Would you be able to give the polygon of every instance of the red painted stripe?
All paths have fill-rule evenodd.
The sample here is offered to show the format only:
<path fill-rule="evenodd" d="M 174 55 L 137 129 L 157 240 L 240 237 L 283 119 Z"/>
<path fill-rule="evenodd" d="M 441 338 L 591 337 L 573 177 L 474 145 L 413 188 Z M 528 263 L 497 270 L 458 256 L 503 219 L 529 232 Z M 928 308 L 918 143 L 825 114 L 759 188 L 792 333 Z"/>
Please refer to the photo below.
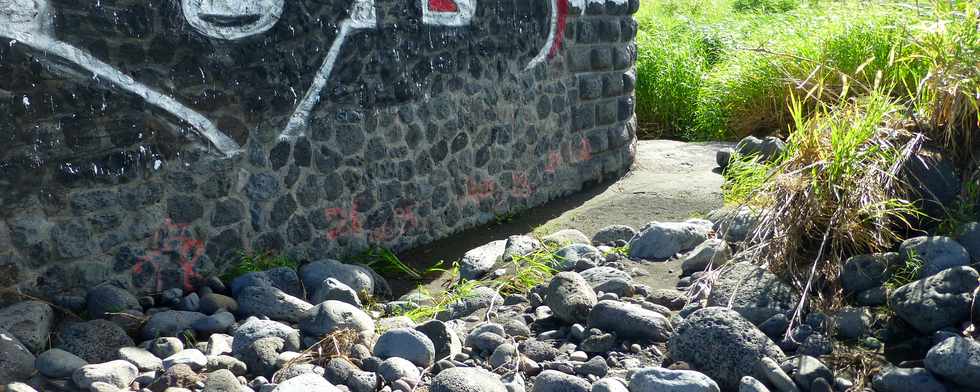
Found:
<path fill-rule="evenodd" d="M 556 0 L 555 6 L 557 7 L 557 28 L 554 43 L 549 53 L 548 58 L 550 59 L 556 56 L 562 45 L 565 33 L 569 8 L 568 0 Z"/>
<path fill-rule="evenodd" d="M 428 0 L 428 6 L 430 11 L 439 12 L 456 12 L 459 10 L 458 6 L 454 0 Z"/>

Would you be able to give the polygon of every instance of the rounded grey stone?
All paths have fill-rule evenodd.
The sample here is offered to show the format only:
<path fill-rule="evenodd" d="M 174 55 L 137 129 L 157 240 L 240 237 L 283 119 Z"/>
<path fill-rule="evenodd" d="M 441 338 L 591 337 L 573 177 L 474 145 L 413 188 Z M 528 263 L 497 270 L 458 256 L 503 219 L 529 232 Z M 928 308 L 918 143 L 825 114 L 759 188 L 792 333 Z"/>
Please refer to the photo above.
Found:
<path fill-rule="evenodd" d="M 26 380 L 31 377 L 34 371 L 35 356 L 11 334 L 3 330 L 0 330 L 0 364 L 0 385 L 4 385 L 12 382 Z"/>
<path fill-rule="evenodd" d="M 239 382 L 235 374 L 228 370 L 224 369 L 221 369 L 208 373 L 202 392 L 243 392 L 242 386 Z"/>
<path fill-rule="evenodd" d="M 663 368 L 655 367 L 641 369 L 633 373 L 629 385 L 630 392 L 721 392 L 718 384 L 706 375 L 699 372 L 688 370 L 674 370 Z"/>
<path fill-rule="evenodd" d="M 16 338 L 33 353 L 38 353 L 48 347 L 48 340 L 53 326 L 54 316 L 54 311 L 50 304 L 38 301 L 23 301 L 0 310 L 0 329 L 5 330 Z"/>
<path fill-rule="evenodd" d="M 799 296 L 792 287 L 782 282 L 773 274 L 767 270 L 749 263 L 744 262 L 732 265 L 722 270 L 720 276 L 714 283 L 707 300 L 708 306 L 728 307 L 729 306 L 754 324 L 758 325 L 775 315 L 781 313 L 789 317 L 799 303 Z"/>
<path fill-rule="evenodd" d="M 951 238 L 942 236 L 924 236 L 907 239 L 899 247 L 900 262 L 915 257 L 923 262 L 920 278 L 928 277 L 949 268 L 970 265 L 970 255 L 964 247 Z"/>
<path fill-rule="evenodd" d="M 183 311 L 168 310 L 154 314 L 150 318 L 141 329 L 141 337 L 146 340 L 161 337 L 173 337 L 180 336 L 182 332 L 193 329 L 192 325 L 199 320 L 208 317 L 202 313 Z"/>
<path fill-rule="evenodd" d="M 726 241 L 714 238 L 704 241 L 687 254 L 681 259 L 681 267 L 683 275 L 689 275 L 697 272 L 706 270 L 709 266 L 713 267 L 723 265 L 731 259 L 732 255 L 732 251 Z"/>
<path fill-rule="evenodd" d="M 588 316 L 588 327 L 597 328 L 606 332 L 612 332 L 622 338 L 661 342 L 666 341 L 674 330 L 668 318 L 660 313 L 645 309 L 637 305 L 616 301 L 601 301 L 593 307 Z"/>
<path fill-rule="evenodd" d="M 880 392 L 947 392 L 948 389 L 931 373 L 926 368 L 906 368 L 892 367 L 882 371 L 875 376 L 872 383 L 875 391 Z"/>
<path fill-rule="evenodd" d="M 121 389 L 127 389 L 139 373 L 135 365 L 123 360 L 117 360 L 104 363 L 85 365 L 75 371 L 72 376 L 72 379 L 76 385 L 84 389 L 90 387 L 93 383 L 100 382 L 109 384 Z"/>
<path fill-rule="evenodd" d="M 74 371 L 83 366 L 88 364 L 86 361 L 71 353 L 57 348 L 53 348 L 38 355 L 34 364 L 38 371 L 43 375 L 50 378 L 60 379 L 70 377 Z"/>
<path fill-rule="evenodd" d="M 104 284 L 89 290 L 86 296 L 87 310 L 90 317 L 97 318 L 105 318 L 107 313 L 116 313 L 134 309 L 140 310 L 142 309 L 137 298 L 126 290 L 116 286 L 108 284 Z"/>
<path fill-rule="evenodd" d="M 435 352 L 434 346 L 431 340 L 424 334 L 414 329 L 404 328 L 397 328 L 386 332 L 380 336 L 373 349 L 373 354 L 378 357 L 384 359 L 393 357 L 397 357 L 405 359 L 420 367 L 427 368 L 433 363 Z"/>
<path fill-rule="evenodd" d="M 972 339 L 956 336 L 945 339 L 930 349 L 925 357 L 925 368 L 934 374 L 951 382 L 964 387 L 975 387 L 980 385 L 980 343 Z"/>
<path fill-rule="evenodd" d="M 545 303 L 554 313 L 557 318 L 568 323 L 584 322 L 597 302 L 596 294 L 588 283 L 582 276 L 574 272 L 562 272 L 555 275 L 551 280 L 545 292 Z"/>
<path fill-rule="evenodd" d="M 643 227 L 640 231 L 630 242 L 630 257 L 633 258 L 661 260 L 670 258 L 679 253 L 690 250 L 709 238 L 710 225 L 706 227 L 698 222 L 688 222 L 653 222 Z"/>
<path fill-rule="evenodd" d="M 969 320 L 973 298 L 972 292 L 978 287 L 978 272 L 970 267 L 954 267 L 940 272 L 927 278 L 904 285 L 893 292 L 888 303 L 898 316 L 907 322 L 920 332 L 925 333 L 930 333 L 945 327 L 958 327 L 958 323 Z"/>
<path fill-rule="evenodd" d="M 597 246 L 600 245 L 612 243 L 618 241 L 629 241 L 638 233 L 635 229 L 629 226 L 623 225 L 610 225 L 598 230 L 592 239 L 592 244 Z"/>
<path fill-rule="evenodd" d="M 303 317 L 305 312 L 311 309 L 312 305 L 301 299 L 288 294 L 277 288 L 264 286 L 250 286 L 242 289 L 236 297 L 240 313 L 247 316 L 256 315 L 266 316 L 272 319 L 293 322 L 297 322 Z"/>
<path fill-rule="evenodd" d="M 299 328 L 306 334 L 316 337 L 323 336 L 342 329 L 350 329 L 359 332 L 373 332 L 376 327 L 371 317 L 357 306 L 344 302 L 332 300 L 327 300 L 315 306 L 304 314 L 299 323 Z"/>
<path fill-rule="evenodd" d="M 386 381 L 390 383 L 400 379 L 406 378 L 417 382 L 421 380 L 421 373 L 416 365 L 405 359 L 397 357 L 392 357 L 383 361 L 378 367 L 376 372 Z"/>
<path fill-rule="evenodd" d="M 578 377 L 574 376 L 554 370 L 544 370 L 538 375 L 534 381 L 534 386 L 531 392 L 589 392 L 590 386 L 588 382 Z"/>
<path fill-rule="evenodd" d="M 430 388 L 430 392 L 508 392 L 507 388 L 496 375 L 479 368 L 471 368 L 455 367 L 442 371 L 433 378 Z"/>
<path fill-rule="evenodd" d="M 118 358 L 118 350 L 122 347 L 134 346 L 134 342 L 120 326 L 108 321 L 99 319 L 85 322 L 70 323 L 62 328 L 58 335 L 58 343 L 56 347 L 74 354 L 91 363 L 100 363 L 110 361 Z"/>
<path fill-rule="evenodd" d="M 727 308 L 710 307 L 695 311 L 678 325 L 669 342 L 670 355 L 673 360 L 686 362 L 715 381 L 724 389 L 737 389 L 742 376 L 749 375 L 761 380 L 766 375 L 759 371 L 762 358 L 769 357 L 780 362 L 784 357 L 782 350 L 751 323 L 736 312 Z"/>

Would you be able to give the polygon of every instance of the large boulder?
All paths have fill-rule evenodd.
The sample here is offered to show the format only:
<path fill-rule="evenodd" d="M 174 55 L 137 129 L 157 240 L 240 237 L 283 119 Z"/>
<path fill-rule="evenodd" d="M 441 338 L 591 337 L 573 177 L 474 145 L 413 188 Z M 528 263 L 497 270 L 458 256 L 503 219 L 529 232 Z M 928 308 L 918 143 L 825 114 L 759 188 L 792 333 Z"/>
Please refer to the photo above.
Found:
<path fill-rule="evenodd" d="M 545 292 L 545 302 L 557 318 L 571 324 L 585 321 L 593 307 L 597 302 L 596 294 L 586 280 L 576 272 L 562 272 L 555 275 L 551 280 Z"/>
<path fill-rule="evenodd" d="M 502 261 L 507 262 L 511 262 L 515 257 L 525 256 L 534 252 L 542 248 L 542 243 L 533 237 L 526 235 L 515 235 L 509 237 L 506 241 L 502 257 Z"/>
<path fill-rule="evenodd" d="M 954 267 L 917 281 L 905 285 L 893 291 L 889 299 L 890 306 L 898 316 L 923 333 L 930 333 L 946 327 L 958 327 L 959 323 L 969 320 L 973 296 L 973 292 L 978 286 L 978 272 L 970 267 Z"/>
<path fill-rule="evenodd" d="M 353 289 L 347 285 L 333 278 L 327 278 L 314 288 L 309 288 L 311 293 L 310 302 L 315 305 L 328 300 L 334 300 L 348 303 L 358 307 L 362 306 L 358 293 Z"/>
<path fill-rule="evenodd" d="M 432 392 L 507 392 L 508 390 L 498 377 L 494 374 L 479 368 L 467 367 L 456 367 L 441 371 L 433 378 L 429 390 Z"/>
<path fill-rule="evenodd" d="M 589 313 L 587 322 L 590 328 L 596 328 L 608 332 L 613 332 L 619 337 L 629 339 L 636 339 L 646 341 L 664 342 L 668 339 L 673 331 L 670 321 L 662 314 L 643 308 L 639 306 L 618 301 L 605 300 L 600 302 L 593 307 Z"/>
<path fill-rule="evenodd" d="M 21 344 L 15 336 L 4 330 L 0 329 L 0 385 L 8 384 L 17 381 L 26 380 L 31 377 L 34 372 L 35 357 L 28 348 Z"/>
<path fill-rule="evenodd" d="M 601 252 L 594 246 L 586 244 L 570 244 L 559 249 L 555 254 L 557 261 L 555 268 L 560 271 L 566 271 L 575 270 L 577 265 L 592 266 L 597 266 L 604 258 Z"/>
<path fill-rule="evenodd" d="M 767 377 L 761 370 L 763 358 L 769 357 L 780 363 L 785 358 L 779 347 L 749 321 L 733 310 L 719 307 L 708 307 L 694 312 L 678 325 L 669 341 L 669 353 L 673 360 L 686 362 L 695 369 L 705 374 L 717 382 L 723 390 L 736 390 L 742 377 L 748 375 L 761 380 Z"/>
<path fill-rule="evenodd" d="M 720 392 L 720 389 L 716 382 L 704 374 L 695 371 L 685 370 L 673 370 L 657 367 L 652 368 L 645 368 L 637 370 L 632 376 L 629 383 L 629 392 Z"/>
<path fill-rule="evenodd" d="M 262 320 L 253 317 L 248 319 L 237 328 L 235 329 L 232 341 L 232 353 L 236 355 L 248 347 L 254 342 L 260 339 L 268 337 L 274 337 L 282 339 L 293 350 L 299 349 L 300 340 L 298 331 L 282 323 L 271 320 Z"/>
<path fill-rule="evenodd" d="M 378 357 L 384 359 L 395 357 L 402 358 L 411 362 L 417 366 L 425 368 L 432 364 L 435 356 L 435 350 L 433 342 L 423 333 L 414 329 L 408 328 L 397 328 L 388 331 L 381 335 L 375 345 L 373 350 L 373 354 Z"/>
<path fill-rule="evenodd" d="M 241 289 L 236 298 L 239 305 L 239 312 L 246 316 L 261 315 L 274 319 L 292 322 L 298 322 L 306 312 L 314 306 L 303 300 L 290 295 L 275 287 L 259 286 L 252 286 Z"/>
<path fill-rule="evenodd" d="M 956 241 L 964 247 L 970 255 L 972 263 L 980 263 L 980 223 L 976 222 L 969 222 L 960 227 L 957 232 Z"/>
<path fill-rule="evenodd" d="M 38 355 L 34 364 L 35 368 L 43 375 L 50 378 L 61 379 L 70 377 L 78 368 L 88 364 L 86 361 L 71 353 L 57 348 L 53 348 Z"/>
<path fill-rule="evenodd" d="M 893 367 L 881 371 L 878 375 L 875 376 L 872 383 L 875 391 L 880 392 L 947 392 L 947 388 L 931 373 L 927 369 L 921 368 L 903 368 Z"/>
<path fill-rule="evenodd" d="M 590 386 L 588 382 L 582 379 L 569 374 L 554 370 L 545 370 L 538 375 L 535 380 L 532 392 L 589 392 Z"/>
<path fill-rule="evenodd" d="M 48 344 L 48 339 L 51 332 L 54 318 L 54 310 L 49 304 L 38 301 L 23 301 L 0 310 L 0 330 L 5 330 L 16 338 L 35 354 L 44 350 Z"/>
<path fill-rule="evenodd" d="M 460 278 L 466 280 L 474 280 L 479 279 L 493 270 L 502 259 L 507 244 L 507 240 L 497 240 L 470 250 L 464 254 L 459 263 L 459 270 Z"/>
<path fill-rule="evenodd" d="M 923 236 L 907 239 L 899 247 L 900 262 L 915 258 L 922 261 L 922 267 L 919 278 L 931 276 L 943 270 L 954 267 L 970 265 L 970 255 L 964 247 L 951 238 L 942 236 Z"/>
<path fill-rule="evenodd" d="M 595 289 L 615 279 L 620 279 L 624 281 L 631 282 L 632 278 L 629 273 L 616 268 L 605 266 L 598 267 L 593 267 L 580 272 L 580 274 L 591 287 Z"/>
<path fill-rule="evenodd" d="M 135 380 L 139 372 L 136 366 L 126 361 L 120 360 L 116 360 L 108 362 L 83 366 L 75 371 L 72 376 L 72 379 L 76 385 L 84 389 L 88 389 L 93 383 L 100 382 L 114 386 L 120 389 L 128 389 L 129 385 Z"/>
<path fill-rule="evenodd" d="M 347 329 L 362 333 L 373 332 L 375 327 L 374 322 L 370 316 L 358 307 L 345 302 L 329 300 L 319 304 L 306 312 L 299 323 L 299 327 L 305 334 L 316 337 L 324 336 L 339 330 Z"/>
<path fill-rule="evenodd" d="M 732 258 L 732 251 L 726 241 L 712 238 L 705 241 L 700 244 L 687 254 L 681 260 L 681 267 L 683 275 L 689 275 L 706 269 L 710 266 L 715 267 L 723 265 Z"/>
<path fill-rule="evenodd" d="M 843 270 L 840 275 L 840 280 L 842 288 L 849 293 L 858 293 L 881 286 L 890 278 L 892 267 L 901 260 L 900 255 L 894 252 L 889 253 L 880 253 L 860 255 L 850 257 L 845 262 Z"/>
<path fill-rule="evenodd" d="M 293 268 L 284 267 L 278 267 L 263 271 L 257 271 L 244 274 L 233 279 L 229 287 L 233 296 L 237 296 L 244 288 L 254 286 L 275 287 L 292 296 L 301 298 L 305 297 L 303 287 L 311 287 L 314 282 L 308 283 L 304 278 L 302 286 L 296 272 Z"/>
<path fill-rule="evenodd" d="M 76 322 L 65 325 L 57 335 L 57 342 L 56 347 L 62 349 L 78 356 L 89 363 L 100 363 L 110 361 L 118 358 L 118 350 L 122 347 L 134 346 L 134 342 L 120 326 L 106 320 L 99 319 L 85 322 Z"/>
<path fill-rule="evenodd" d="M 462 343 L 454 330 L 440 320 L 431 320 L 415 327 L 415 329 L 425 334 L 433 343 L 435 350 L 435 360 L 446 358 L 462 352 Z"/>
<path fill-rule="evenodd" d="M 743 206 L 736 209 L 723 208 L 718 210 L 713 211 L 708 214 L 708 219 L 714 223 L 713 228 L 716 233 L 717 237 L 730 242 L 742 242 L 748 239 L 752 232 L 758 226 L 759 218 L 759 212 L 747 206 Z"/>
<path fill-rule="evenodd" d="M 638 233 L 635 229 L 629 226 L 623 225 L 610 225 L 598 230 L 592 239 L 592 244 L 596 246 L 615 243 L 621 241 L 628 242 Z"/>
<path fill-rule="evenodd" d="M 311 391 L 324 392 L 340 392 L 340 389 L 331 384 L 323 376 L 313 373 L 307 373 L 289 379 L 277 385 L 271 392 L 307 392 Z"/>
<path fill-rule="evenodd" d="M 194 323 L 206 318 L 207 316 L 202 313 L 194 312 L 169 310 L 153 314 L 141 329 L 141 337 L 146 340 L 153 339 L 159 337 L 174 337 L 181 336 L 181 333 L 188 330 L 193 330 Z"/>
<path fill-rule="evenodd" d="M 630 242 L 630 258 L 662 260 L 670 258 L 679 253 L 691 250 L 706 240 L 711 230 L 710 222 L 693 220 L 684 222 L 653 222 L 643 227 L 640 231 Z"/>
<path fill-rule="evenodd" d="M 707 300 L 707 306 L 729 307 L 729 306 L 757 326 L 776 314 L 783 314 L 789 317 L 799 303 L 800 297 L 792 287 L 780 281 L 776 276 L 765 269 L 746 262 L 734 264 L 722 270 L 720 276 L 714 283 Z"/>
<path fill-rule="evenodd" d="M 950 382 L 964 387 L 973 388 L 980 386 L 980 343 L 973 339 L 957 336 L 947 338 L 929 350 L 925 359 L 925 367 L 931 372 Z"/>
<path fill-rule="evenodd" d="M 87 310 L 90 317 L 95 318 L 108 318 L 108 313 L 118 313 L 135 309 L 140 310 L 142 309 L 137 298 L 125 289 L 109 284 L 104 284 L 91 289 L 87 293 L 86 298 Z"/>
<path fill-rule="evenodd" d="M 553 246 L 563 246 L 571 244 L 590 244 L 590 240 L 585 234 L 578 230 L 572 229 L 563 229 L 542 238 L 542 243 Z"/>
<path fill-rule="evenodd" d="M 353 289 L 358 293 L 362 293 L 375 294 L 376 280 L 377 276 L 370 268 L 359 265 L 351 264 L 346 264 L 336 260 L 327 259 L 307 263 L 300 268 L 299 273 L 304 286 L 307 287 L 315 287 L 327 278 L 333 278 L 345 284 Z"/>

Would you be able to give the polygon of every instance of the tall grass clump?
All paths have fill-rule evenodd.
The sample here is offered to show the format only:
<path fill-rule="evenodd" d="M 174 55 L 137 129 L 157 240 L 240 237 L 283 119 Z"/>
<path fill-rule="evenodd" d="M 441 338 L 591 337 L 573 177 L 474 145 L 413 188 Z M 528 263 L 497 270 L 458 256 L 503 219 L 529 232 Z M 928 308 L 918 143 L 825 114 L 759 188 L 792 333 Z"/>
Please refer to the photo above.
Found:
<path fill-rule="evenodd" d="M 909 196 L 908 185 L 899 180 L 899 174 L 921 145 L 923 138 L 901 129 L 901 109 L 891 97 L 876 89 L 866 96 L 845 99 L 835 104 L 819 103 L 807 116 L 802 99 L 792 98 L 790 110 L 794 128 L 788 139 L 788 150 L 783 160 L 768 167 L 767 178 L 760 184 L 753 178 L 732 177 L 731 182 L 749 181 L 758 186 L 747 199 L 762 204 L 760 223 L 751 234 L 749 251 L 755 260 L 767 265 L 773 271 L 790 279 L 805 292 L 809 291 L 814 276 L 821 276 L 832 283 L 845 259 L 850 255 L 887 250 L 901 239 L 902 230 L 910 225 L 910 219 L 919 214 Z"/>
<path fill-rule="evenodd" d="M 946 149 L 962 162 L 972 157 L 972 147 L 976 141 L 974 136 L 980 128 L 980 111 L 977 106 L 980 99 L 980 10 L 976 1 L 957 3 L 954 8 L 946 9 L 947 3 L 941 1 L 937 7 L 942 10 L 934 20 L 922 27 L 920 34 L 911 39 L 916 52 L 908 57 L 910 62 L 921 64 L 929 70 L 915 86 L 913 100 L 915 112 L 927 123 L 930 137 L 941 142 Z"/>

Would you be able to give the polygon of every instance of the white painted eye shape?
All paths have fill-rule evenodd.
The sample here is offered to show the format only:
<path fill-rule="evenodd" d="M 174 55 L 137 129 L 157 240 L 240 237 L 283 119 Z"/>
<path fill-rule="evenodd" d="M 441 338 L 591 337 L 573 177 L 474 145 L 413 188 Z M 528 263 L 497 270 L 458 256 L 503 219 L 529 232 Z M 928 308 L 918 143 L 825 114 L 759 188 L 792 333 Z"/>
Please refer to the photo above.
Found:
<path fill-rule="evenodd" d="M 209 37 L 228 40 L 236 40 L 256 35 L 268 31 L 279 21 L 283 12 L 285 0 L 182 0 L 182 11 L 187 22 L 198 32 Z"/>

